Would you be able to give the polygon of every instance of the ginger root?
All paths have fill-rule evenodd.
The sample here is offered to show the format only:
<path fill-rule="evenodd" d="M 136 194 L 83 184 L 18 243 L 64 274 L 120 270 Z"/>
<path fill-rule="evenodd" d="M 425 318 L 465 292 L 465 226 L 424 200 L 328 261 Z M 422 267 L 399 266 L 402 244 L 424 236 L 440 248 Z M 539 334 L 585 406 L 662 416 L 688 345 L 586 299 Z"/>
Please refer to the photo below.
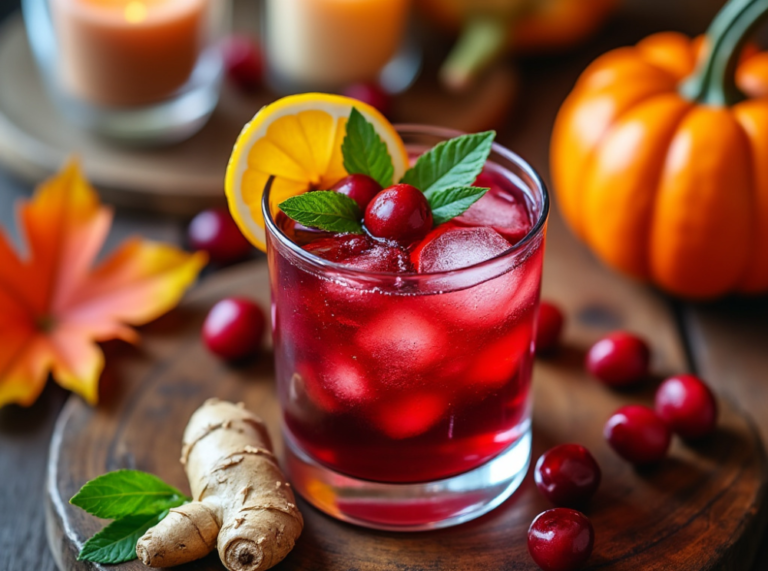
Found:
<path fill-rule="evenodd" d="M 170 567 L 201 558 L 217 547 L 221 560 L 230 571 L 260 571 L 268 569 L 280 562 L 292 549 L 303 528 L 303 519 L 296 506 L 293 493 L 274 457 L 270 439 L 263 421 L 242 406 L 210 398 L 193 414 L 184 433 L 181 463 L 185 465 L 194 501 L 174 509 L 157 525 L 149 530 L 137 543 L 136 552 L 141 562 L 151 567 Z"/>

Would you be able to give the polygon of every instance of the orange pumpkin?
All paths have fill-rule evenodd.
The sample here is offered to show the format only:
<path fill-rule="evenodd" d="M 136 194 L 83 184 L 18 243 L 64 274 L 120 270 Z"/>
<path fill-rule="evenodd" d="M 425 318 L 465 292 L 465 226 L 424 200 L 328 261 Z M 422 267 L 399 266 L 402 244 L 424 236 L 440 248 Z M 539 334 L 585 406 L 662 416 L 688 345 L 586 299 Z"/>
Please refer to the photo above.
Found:
<path fill-rule="evenodd" d="M 714 298 L 730 292 L 758 293 L 768 291 L 768 53 L 743 52 L 742 46 L 756 24 L 768 14 L 768 0 L 730 0 L 715 19 L 703 44 L 677 33 L 658 33 L 631 47 L 617 49 L 600 57 L 584 72 L 558 114 L 551 143 L 551 170 L 560 211 L 574 232 L 608 265 L 640 280 L 651 281 L 669 292 L 691 298 Z"/>

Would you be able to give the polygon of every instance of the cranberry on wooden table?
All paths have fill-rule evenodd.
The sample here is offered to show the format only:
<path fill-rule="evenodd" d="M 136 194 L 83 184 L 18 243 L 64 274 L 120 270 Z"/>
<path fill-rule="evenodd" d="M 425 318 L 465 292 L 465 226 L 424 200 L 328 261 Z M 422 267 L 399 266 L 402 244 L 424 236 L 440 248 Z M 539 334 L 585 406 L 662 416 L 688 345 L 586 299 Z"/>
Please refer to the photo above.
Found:
<path fill-rule="evenodd" d="M 594 529 L 589 519 L 580 512 L 566 508 L 555 508 L 539 514 L 532 523 L 528 532 L 528 547 L 530 555 L 538 566 L 544 571 L 575 571 L 583 566 L 591 555 L 594 544 Z"/>
<path fill-rule="evenodd" d="M 713 432 L 717 423 L 717 405 L 715 397 L 707 385 L 699 378 L 693 375 L 684 374 L 672 377 L 666 380 L 658 387 L 655 397 L 655 409 L 657 413 L 670 427 L 672 431 L 687 439 L 693 439 L 705 436 Z"/>
<path fill-rule="evenodd" d="M 212 261 L 218 264 L 227 264 L 241 260 L 248 256 L 252 250 L 252 246 L 243 235 L 227 210 L 222 208 L 202 211 L 193 218 L 188 228 L 188 240 L 191 247 L 197 250 L 206 251 Z"/>
<path fill-rule="evenodd" d="M 656 413 L 653 409 L 642 405 L 628 405 L 617 410 L 609 419 L 604 428 L 604 436 L 616 453 L 633 464 L 640 465 L 658 462 L 665 458 L 671 441 L 671 432 L 668 426 Z"/>
<path fill-rule="evenodd" d="M 398 184 L 387 188 L 378 193 L 368 205 L 365 214 L 364 223 L 369 232 L 376 237 L 397 241 L 405 244 L 415 242 L 424 238 L 433 227 L 433 217 L 430 207 L 424 194 L 416 188 L 408 184 Z"/>
<path fill-rule="evenodd" d="M 263 311 L 257 304 L 250 300 L 242 298 L 233 297 L 223 299 L 214 305 L 208 314 L 203 325 L 202 334 L 204 342 L 210 351 L 220 357 L 227 360 L 238 360 L 257 353 L 261 347 L 265 331 L 266 321 Z"/>
<path fill-rule="evenodd" d="M 552 351 L 559 345 L 561 335 L 565 320 L 564 315 L 558 306 L 552 303 L 541 300 L 539 308 L 536 341 L 536 349 L 537 353 L 544 353 Z"/>
<path fill-rule="evenodd" d="M 534 480 L 539 490 L 549 501 L 558 506 L 577 506 L 582 505 L 594 495 L 598 488 L 601 480 L 601 469 L 592 455 L 585 447 L 578 444 L 563 444 L 550 449 L 539 458 L 534 471 Z"/>
<path fill-rule="evenodd" d="M 253 39 L 244 35 L 233 35 L 222 42 L 222 50 L 225 68 L 229 79 L 242 90 L 248 92 L 256 90 L 262 84 L 263 74 L 263 57 L 258 43 Z"/>
<path fill-rule="evenodd" d="M 648 375 L 650 359 L 650 350 L 646 342 L 636 335 L 621 330 L 610 334 L 600 340 L 591 347 L 586 358 L 586 369 L 594 376 L 610 386 L 626 386 L 642 380 Z"/>
<path fill-rule="evenodd" d="M 339 180 L 331 189 L 332 190 L 345 195 L 354 200 L 363 212 L 371 201 L 382 189 L 378 182 L 369 176 L 361 174 L 351 174 Z"/>

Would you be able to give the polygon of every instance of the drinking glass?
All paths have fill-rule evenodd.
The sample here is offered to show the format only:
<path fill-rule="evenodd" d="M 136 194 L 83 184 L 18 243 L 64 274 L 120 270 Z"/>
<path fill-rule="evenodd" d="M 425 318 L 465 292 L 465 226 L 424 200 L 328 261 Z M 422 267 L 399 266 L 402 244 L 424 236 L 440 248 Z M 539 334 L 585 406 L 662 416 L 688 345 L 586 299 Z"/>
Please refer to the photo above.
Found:
<path fill-rule="evenodd" d="M 288 220 L 272 205 L 267 187 L 262 205 L 266 221 L 277 385 L 283 413 L 287 468 L 297 491 L 316 507 L 338 519 L 373 528 L 408 531 L 433 529 L 462 523 L 488 512 L 509 497 L 520 484 L 529 466 L 531 443 L 531 379 L 535 331 L 549 201 L 545 187 L 537 173 L 517 155 L 495 143 L 484 171 L 505 182 L 505 191 L 527 201 L 534 225 L 524 239 L 499 256 L 463 269 L 431 274 L 398 274 L 365 272 L 313 256 L 289 239 L 281 226 Z M 459 133 L 426 126 L 398 126 L 398 130 L 412 158 Z"/>

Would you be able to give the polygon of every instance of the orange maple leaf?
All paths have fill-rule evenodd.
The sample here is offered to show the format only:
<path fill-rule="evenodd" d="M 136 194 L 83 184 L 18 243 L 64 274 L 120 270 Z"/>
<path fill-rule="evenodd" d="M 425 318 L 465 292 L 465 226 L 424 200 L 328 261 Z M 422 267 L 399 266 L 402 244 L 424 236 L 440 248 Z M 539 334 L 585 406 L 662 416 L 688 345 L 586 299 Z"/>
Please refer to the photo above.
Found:
<path fill-rule="evenodd" d="M 109 231 L 113 215 L 112 209 L 102 206 L 96 193 L 73 161 L 61 173 L 39 186 L 31 200 L 21 202 L 20 222 L 26 234 L 28 255 L 23 259 L 16 254 L 6 236 L 0 233 L 0 406 L 14 402 L 28 407 L 37 399 L 50 373 L 60 385 L 81 395 L 94 405 L 98 397 L 98 383 L 104 364 L 104 356 L 96 342 L 118 339 L 136 343 L 139 337 L 132 327 L 144 324 L 158 317 L 176 305 L 206 262 L 205 253 L 189 254 L 171 246 L 137 239 L 128 239 L 104 263 L 92 267 Z"/>

